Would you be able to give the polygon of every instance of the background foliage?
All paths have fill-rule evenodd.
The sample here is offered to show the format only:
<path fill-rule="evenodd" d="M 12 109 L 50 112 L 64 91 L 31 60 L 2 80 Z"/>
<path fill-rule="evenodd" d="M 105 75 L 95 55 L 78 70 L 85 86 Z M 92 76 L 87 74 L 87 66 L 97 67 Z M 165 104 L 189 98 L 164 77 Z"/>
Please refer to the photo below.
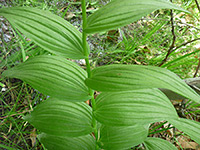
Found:
<path fill-rule="evenodd" d="M 175 11 L 173 14 L 168 10 L 164 10 L 156 11 L 135 23 L 130 24 L 118 30 L 112 30 L 108 32 L 103 32 L 99 35 L 91 35 L 88 39 L 89 45 L 91 49 L 91 63 L 93 67 L 111 63 L 120 64 L 138 64 L 159 66 L 167 68 L 177 74 L 182 78 L 186 78 L 195 76 L 199 76 L 198 70 L 199 64 L 199 52 L 200 48 L 199 44 L 199 29 L 200 31 L 199 16 L 200 12 L 194 0 L 184 0 L 175 2 L 191 12 L 191 15 L 179 13 Z M 1 93 L 0 101 L 1 105 L 0 109 L 1 113 L 0 143 L 0 147 L 7 149 L 17 148 L 18 149 L 45 149 L 36 137 L 38 131 L 22 119 L 24 115 L 30 112 L 37 104 L 46 99 L 47 96 L 42 94 L 21 81 L 16 79 L 10 79 L 8 80 L 1 78 Z M 10 26 L 6 20 L 1 18 L 1 47 L 0 51 L 1 59 L 1 72 L 23 62 L 28 58 L 39 55 L 49 53 L 42 48 L 25 37 Z M 80 1 L 46 1 L 29 0 L 25 1 L 6 1 L 1 3 L 1 7 L 20 6 L 29 6 L 51 11 L 56 14 L 68 20 L 81 31 L 80 25 L 81 21 Z M 177 130 L 171 128 L 171 126 L 164 122 L 152 124 L 150 135 L 156 137 L 161 137 L 170 141 L 178 147 L 184 149 L 188 146 L 187 142 L 193 150 L 196 145 L 187 137 Z M 188 118 L 199 121 L 199 106 L 190 101 L 182 100 L 177 101 L 172 101 L 177 110 L 184 118 Z M 87 11 L 89 15 L 107 2 L 105 1 L 94 1 L 88 1 Z M 86 63 L 81 60 L 75 62 L 81 65 Z M 173 23 L 169 21 L 173 17 Z"/>

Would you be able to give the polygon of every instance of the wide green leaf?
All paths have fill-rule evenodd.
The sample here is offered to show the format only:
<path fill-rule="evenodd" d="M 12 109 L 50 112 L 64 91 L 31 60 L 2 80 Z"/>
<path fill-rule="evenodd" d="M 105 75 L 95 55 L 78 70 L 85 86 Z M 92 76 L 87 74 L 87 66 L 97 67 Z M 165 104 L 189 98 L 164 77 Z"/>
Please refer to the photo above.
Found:
<path fill-rule="evenodd" d="M 54 98 L 49 98 L 41 104 L 37 106 L 31 114 L 27 115 L 26 115 L 24 119 L 30 122 L 36 128 L 40 130 L 45 133 L 52 135 L 63 136 L 75 137 L 90 134 L 92 131 L 92 110 L 90 106 L 83 102 L 68 102 L 63 100 L 59 100 Z"/>
<path fill-rule="evenodd" d="M 145 140 L 144 144 L 147 150 L 177 150 L 177 149 L 174 145 L 167 141 L 159 138 L 155 138 L 149 137 Z"/>
<path fill-rule="evenodd" d="M 176 111 L 173 106 L 169 100 L 160 90 L 156 89 L 144 89 L 142 90 L 138 90 L 121 92 L 113 93 L 102 93 L 97 97 L 96 101 L 96 110 L 94 111 L 94 115 L 98 121 L 105 125 L 124 126 L 131 126 L 135 124 L 147 124 L 164 120 L 168 120 L 170 118 L 174 118 L 174 119 L 178 118 Z"/>
<path fill-rule="evenodd" d="M 0 16 L 3 16 L 14 26 L 26 36 L 32 40 L 41 47 L 50 52 L 61 56 L 74 59 L 78 59 L 85 58 L 84 53 L 84 51 L 82 47 L 82 40 L 81 33 L 72 25 L 68 22 L 62 18 L 47 11 L 42 10 L 34 8 L 26 7 L 10 7 L 6 8 L 1 8 L 0 11 Z"/>
<path fill-rule="evenodd" d="M 94 13 L 88 17 L 87 24 L 87 26 L 84 32 L 89 33 L 94 33 L 112 29 L 120 27 L 138 20 L 142 18 L 144 16 L 154 11 L 154 10 L 163 9 L 175 9 L 183 11 L 185 11 L 185 10 L 171 3 L 170 1 L 166 0 L 124 0 L 126 1 L 120 0 L 112 0 L 112 1 Z"/>
<path fill-rule="evenodd" d="M 87 79 L 86 80 L 86 84 L 91 88 L 95 90 L 106 92 L 112 92 L 127 91 L 139 89 L 156 88 L 162 88 L 171 90 L 177 93 L 198 103 L 200 103 L 200 96 L 182 80 L 175 74 L 166 69 L 152 66 L 127 65 L 121 65 L 112 65 L 102 66 L 94 69 L 91 73 L 91 77 Z"/>
<path fill-rule="evenodd" d="M 192 139 L 199 144 L 200 144 L 200 123 L 193 120 L 186 119 L 182 118 L 177 118 L 179 119 L 171 119 L 169 122 L 171 123 L 177 128 L 185 133 L 191 137 L 191 139 Z"/>
<path fill-rule="evenodd" d="M 148 129 L 145 127 L 141 125 L 137 125 L 125 127 L 106 126 L 102 125 L 101 129 L 100 130 L 101 134 L 100 141 L 102 145 L 102 148 L 106 150 L 118 150 L 127 149 L 135 146 L 143 142 L 147 137 L 148 133 Z"/>
<path fill-rule="evenodd" d="M 81 150 L 94 150 L 95 148 L 95 142 L 94 137 L 90 136 L 92 135 L 88 135 L 77 137 L 67 137 L 55 136 L 43 133 L 39 135 L 38 136 L 38 137 L 40 140 L 48 150 Z"/>
<path fill-rule="evenodd" d="M 4 71 L 2 75 L 5 76 L 14 78 L 18 78 L 26 82 L 36 89 L 43 93 L 48 95 L 54 97 L 70 101 L 85 101 L 91 98 L 88 95 L 88 89 L 84 82 L 84 81 L 87 76 L 87 75 L 86 71 L 76 64 L 63 58 L 57 56 L 53 56 L 44 55 L 31 58 L 24 63 L 21 64 L 15 67 L 8 70 Z"/>

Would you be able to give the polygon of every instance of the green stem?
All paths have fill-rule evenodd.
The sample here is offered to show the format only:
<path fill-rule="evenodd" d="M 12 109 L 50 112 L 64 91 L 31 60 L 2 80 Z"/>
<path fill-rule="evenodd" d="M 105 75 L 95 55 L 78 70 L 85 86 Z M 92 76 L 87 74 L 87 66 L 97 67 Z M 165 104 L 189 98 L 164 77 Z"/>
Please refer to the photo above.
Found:
<path fill-rule="evenodd" d="M 83 19 L 82 28 L 83 32 L 82 33 L 82 38 L 83 44 L 84 54 L 86 58 L 85 59 L 86 64 L 86 68 L 88 76 L 88 78 L 91 77 L 91 72 L 89 59 L 89 55 L 87 45 L 87 35 L 88 34 L 84 33 L 84 29 L 85 29 L 87 24 L 86 7 L 86 1 L 84 0 L 82 0 L 82 21 Z M 96 102 L 94 98 L 94 92 L 93 90 L 89 88 L 89 93 L 91 97 L 92 108 L 93 112 L 92 111 L 93 115 L 92 125 L 94 129 L 94 133 L 96 140 L 96 150 L 98 150 L 98 143 L 97 145 L 98 139 L 98 135 L 97 122 L 94 116 L 94 112 L 96 109 Z"/>

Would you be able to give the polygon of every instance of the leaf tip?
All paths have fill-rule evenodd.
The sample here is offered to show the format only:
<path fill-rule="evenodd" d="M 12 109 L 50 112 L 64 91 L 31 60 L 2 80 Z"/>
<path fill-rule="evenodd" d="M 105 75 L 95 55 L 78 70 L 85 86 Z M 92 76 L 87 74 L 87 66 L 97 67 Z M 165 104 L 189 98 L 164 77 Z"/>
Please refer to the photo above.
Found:
<path fill-rule="evenodd" d="M 30 122 L 31 122 L 32 118 L 33 117 L 29 114 L 25 116 L 24 115 L 23 120 Z"/>
<path fill-rule="evenodd" d="M 14 74 L 13 69 L 8 69 L 10 70 L 5 70 L 2 74 L 3 77 L 14 77 Z"/>

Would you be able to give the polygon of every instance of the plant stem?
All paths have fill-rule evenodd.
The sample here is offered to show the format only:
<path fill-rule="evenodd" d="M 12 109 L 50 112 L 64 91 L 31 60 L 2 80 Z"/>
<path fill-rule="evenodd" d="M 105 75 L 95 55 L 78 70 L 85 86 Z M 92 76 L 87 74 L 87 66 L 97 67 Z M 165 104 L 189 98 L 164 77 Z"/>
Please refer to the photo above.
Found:
<path fill-rule="evenodd" d="M 84 33 L 84 29 L 86 28 L 87 23 L 86 8 L 86 4 L 85 0 L 80 1 L 82 2 L 82 21 L 83 19 L 82 28 L 82 38 L 83 44 L 84 54 L 86 58 L 85 59 L 88 77 L 88 78 L 91 77 L 91 72 L 89 58 L 89 52 L 87 46 L 87 35 L 88 34 Z M 96 140 L 96 150 L 98 149 L 98 143 L 97 145 L 98 139 L 98 135 L 97 122 L 94 116 L 94 112 L 96 109 L 96 102 L 94 98 L 94 92 L 93 90 L 89 88 L 89 93 L 91 97 L 92 108 L 93 112 L 92 111 L 93 116 L 92 125 L 94 129 L 94 133 Z"/>
<path fill-rule="evenodd" d="M 92 76 L 91 75 L 90 65 L 89 60 L 89 55 L 87 47 L 87 34 L 82 31 L 82 39 L 83 43 L 84 55 L 86 56 L 85 60 L 87 69 L 88 77 Z M 82 0 L 82 18 L 83 22 L 82 25 L 82 29 L 83 31 L 86 27 L 87 22 L 86 11 L 86 7 L 85 0 Z"/>

